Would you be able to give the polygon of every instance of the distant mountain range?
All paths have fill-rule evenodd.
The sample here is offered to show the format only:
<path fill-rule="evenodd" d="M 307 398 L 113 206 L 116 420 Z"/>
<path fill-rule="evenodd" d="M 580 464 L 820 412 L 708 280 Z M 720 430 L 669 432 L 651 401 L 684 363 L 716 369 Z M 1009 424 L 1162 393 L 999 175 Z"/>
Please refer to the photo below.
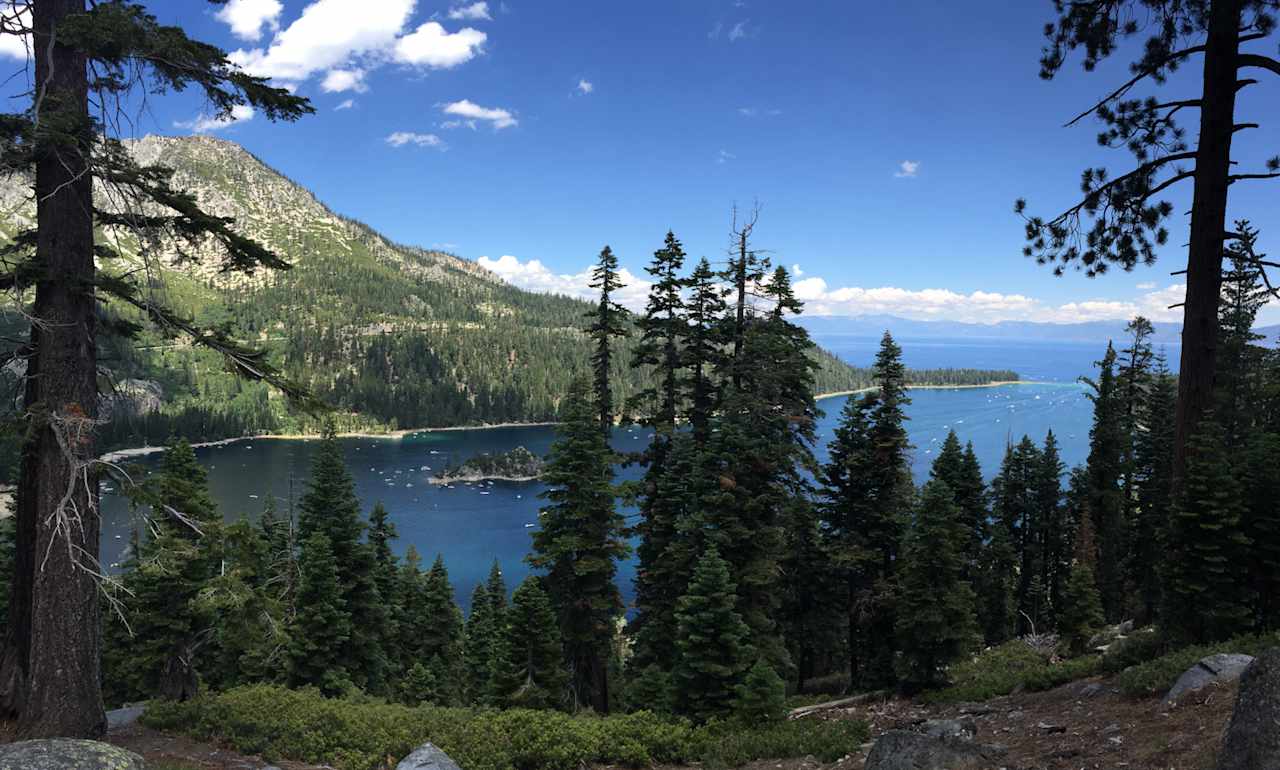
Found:
<path fill-rule="evenodd" d="M 1065 342 L 1102 343 L 1124 339 L 1126 322 L 1118 320 L 1062 324 L 1025 321 L 1007 321 L 991 324 L 968 323 L 951 321 L 928 321 L 908 319 L 890 315 L 863 315 L 859 316 L 802 316 L 800 323 L 814 335 L 878 336 L 887 330 L 896 337 L 909 338 L 1019 339 Z M 1176 343 L 1180 341 L 1181 325 L 1173 323 L 1155 323 L 1154 343 Z M 1256 328 L 1273 346 L 1280 337 L 1280 324 Z"/>

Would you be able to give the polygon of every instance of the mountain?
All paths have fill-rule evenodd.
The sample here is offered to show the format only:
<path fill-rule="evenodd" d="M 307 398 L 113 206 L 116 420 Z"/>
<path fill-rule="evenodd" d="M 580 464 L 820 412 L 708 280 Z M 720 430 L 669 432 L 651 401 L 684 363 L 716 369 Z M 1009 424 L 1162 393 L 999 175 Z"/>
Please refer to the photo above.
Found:
<path fill-rule="evenodd" d="M 586 372 L 591 348 L 581 329 L 587 302 L 518 290 L 471 261 L 443 252 L 395 243 L 365 225 L 331 211 L 310 193 L 236 144 L 212 137 L 147 137 L 129 144 L 138 160 L 174 168 L 174 185 L 192 192 L 207 211 L 234 219 L 236 228 L 293 264 L 291 270 L 262 272 L 252 277 L 219 273 L 214 252 L 196 248 L 189 261 L 172 243 L 161 243 L 145 253 L 131 233 L 104 233 L 125 257 L 101 268 L 154 276 L 147 286 L 168 304 L 205 325 L 220 325 L 269 352 L 272 362 L 336 408 L 340 429 L 390 429 L 554 420 L 570 379 Z M 204 441 L 252 433 L 315 430 L 308 418 L 291 412 L 281 396 L 263 385 L 243 381 L 224 371 L 220 358 L 202 349 L 146 332 L 138 345 L 102 339 L 99 356 L 115 391 L 103 440 L 107 447 L 161 442 L 173 435 Z M 0 239 L 10 237 L 34 217 L 28 181 L 10 177 L 0 183 Z M 865 387 L 870 376 L 818 351 L 820 393 Z M 629 343 L 624 343 L 615 368 L 616 393 L 622 400 L 637 391 L 648 373 L 629 367 Z M 117 196 L 102 188 L 95 192 L 98 207 L 118 207 Z M 4 332 L 11 340 L 23 336 L 19 320 L 12 316 Z M 956 372 L 920 374 L 953 382 Z"/>
<path fill-rule="evenodd" d="M 880 336 L 886 329 L 899 338 L 971 338 L 1101 343 L 1126 338 L 1124 328 L 1127 322 L 1119 320 L 1060 324 L 1025 321 L 1006 321 L 990 324 L 906 319 L 890 315 L 861 315 L 857 316 L 803 316 L 798 323 L 815 335 Z M 1154 323 L 1155 331 L 1151 341 L 1159 343 L 1176 343 L 1180 341 L 1181 323 Z M 1254 330 L 1273 343 L 1280 335 L 1280 324 Z"/>

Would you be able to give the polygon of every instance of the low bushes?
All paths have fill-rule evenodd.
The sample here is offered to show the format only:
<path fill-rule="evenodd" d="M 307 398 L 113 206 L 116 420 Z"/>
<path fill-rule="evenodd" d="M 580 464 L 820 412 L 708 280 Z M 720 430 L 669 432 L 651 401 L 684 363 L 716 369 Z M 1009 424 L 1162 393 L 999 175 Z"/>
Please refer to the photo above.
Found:
<path fill-rule="evenodd" d="M 1087 656 L 1052 664 L 1024 642 L 1016 640 L 982 651 L 971 659 L 954 664 L 948 671 L 952 683 L 949 687 L 922 695 L 921 699 L 927 702 L 981 701 L 1008 694 L 1019 688 L 1035 691 L 1046 690 L 1076 679 L 1084 678 L 1097 673 L 1100 659 L 1096 656 Z"/>
<path fill-rule="evenodd" d="M 1161 695 L 1169 690 L 1181 674 L 1202 658 L 1216 653 L 1236 653 L 1256 655 L 1266 648 L 1280 645 L 1280 633 L 1240 636 L 1224 642 L 1186 647 L 1168 653 L 1124 670 L 1116 680 L 1121 693 L 1136 697 Z"/>
<path fill-rule="evenodd" d="M 510 710 L 505 711 L 406 706 L 324 698 L 314 691 L 297 691 L 269 685 L 253 685 L 179 704 L 154 703 L 142 720 L 151 727 L 225 741 L 239 751 L 279 759 L 332 764 L 340 770 L 367 770 L 390 766 L 422 742 L 431 741 L 469 770 L 573 770 L 591 764 L 614 764 L 632 767 L 698 761 L 712 767 L 733 767 L 758 759 L 777 759 L 810 755 L 829 762 L 846 755 L 867 738 L 863 722 L 799 720 L 749 728 L 725 722 L 698 726 L 645 712 L 612 716 L 574 716 L 552 711 Z"/>

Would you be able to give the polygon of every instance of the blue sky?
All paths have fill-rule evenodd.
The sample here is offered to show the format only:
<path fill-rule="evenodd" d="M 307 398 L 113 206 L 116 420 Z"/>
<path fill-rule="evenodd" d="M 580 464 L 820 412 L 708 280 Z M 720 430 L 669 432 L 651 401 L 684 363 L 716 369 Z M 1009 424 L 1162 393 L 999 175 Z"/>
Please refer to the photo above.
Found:
<path fill-rule="evenodd" d="M 849 0 L 826 2 L 746 0 L 654 0 L 644 3 L 501 0 L 485 3 L 430 0 L 234 0 L 223 10 L 196 0 L 157 0 L 148 4 L 160 17 L 228 50 L 249 70 L 271 75 L 312 99 L 318 113 L 295 124 L 274 125 L 256 116 L 229 124 L 213 122 L 193 94 L 152 98 L 136 133 L 209 132 L 240 143 L 344 214 L 354 216 L 399 241 L 443 248 L 494 267 L 512 282 L 543 290 L 582 291 L 584 269 L 607 242 L 636 276 L 671 227 L 692 255 L 723 259 L 732 204 L 762 206 L 757 242 L 794 271 L 813 312 L 846 314 L 888 312 L 920 318 L 1070 320 L 1127 316 L 1137 311 L 1169 321 L 1180 316 L 1160 309 L 1177 300 L 1185 219 L 1175 217 L 1170 247 L 1157 267 L 1092 279 L 1074 273 L 1060 279 L 1021 256 L 1022 230 L 1011 204 L 1024 195 L 1035 212 L 1053 214 L 1074 202 L 1081 168 L 1102 162 L 1118 172 L 1130 166 L 1126 153 L 1096 148 L 1092 123 L 1065 130 L 1061 125 L 1126 76 L 1127 55 L 1088 75 L 1074 62 L 1052 83 L 1037 78 L 1041 26 L 1053 16 L 1050 1 Z M 1239 114 L 1265 126 L 1241 135 L 1241 160 L 1273 154 L 1280 82 L 1246 90 Z M 1264 247 L 1274 239 L 1277 188 L 1256 182 L 1234 193 L 1232 216 L 1249 216 L 1263 231 Z M 1189 187 L 1171 198 L 1185 212 Z"/>

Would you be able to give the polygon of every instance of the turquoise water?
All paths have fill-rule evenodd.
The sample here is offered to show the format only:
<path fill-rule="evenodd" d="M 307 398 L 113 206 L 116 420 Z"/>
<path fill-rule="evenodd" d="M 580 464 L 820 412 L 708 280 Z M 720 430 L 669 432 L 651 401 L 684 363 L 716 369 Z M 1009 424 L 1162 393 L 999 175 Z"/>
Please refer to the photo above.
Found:
<path fill-rule="evenodd" d="M 399 439 L 342 438 L 342 443 L 365 510 L 381 499 L 399 532 L 398 552 L 412 543 L 428 562 L 439 552 L 444 556 L 461 603 L 465 604 L 495 558 L 500 561 L 512 587 L 529 572 L 523 562 L 538 515 L 540 483 L 455 484 L 451 489 L 426 483 L 432 472 L 481 452 L 500 452 L 521 444 L 536 453 L 545 453 L 554 439 L 554 428 L 542 426 L 414 433 Z M 955 430 L 963 441 L 972 441 L 988 478 L 996 472 L 1007 441 L 1017 441 L 1025 433 L 1040 441 L 1051 427 L 1059 437 L 1064 460 L 1070 465 L 1084 461 L 1092 410 L 1081 385 L 1060 382 L 965 389 L 912 390 L 908 429 L 914 449 L 913 469 L 917 482 L 922 480 L 949 428 Z M 258 439 L 196 450 L 208 470 L 212 492 L 227 519 L 246 513 L 255 518 L 270 494 L 282 509 L 302 495 L 315 441 Z M 103 558 L 108 564 L 120 561 L 134 521 L 123 499 L 113 491 L 104 493 Z M 819 422 L 818 458 L 826 458 L 826 447 L 846 398 L 838 397 L 820 401 L 826 416 Z M 638 449 L 648 437 L 642 429 L 618 430 L 613 441 L 619 449 Z M 620 568 L 619 585 L 629 600 L 634 567 L 630 562 Z M 137 458 L 144 469 L 156 466 L 158 454 Z M 623 469 L 623 478 L 637 475 L 637 468 Z"/>

